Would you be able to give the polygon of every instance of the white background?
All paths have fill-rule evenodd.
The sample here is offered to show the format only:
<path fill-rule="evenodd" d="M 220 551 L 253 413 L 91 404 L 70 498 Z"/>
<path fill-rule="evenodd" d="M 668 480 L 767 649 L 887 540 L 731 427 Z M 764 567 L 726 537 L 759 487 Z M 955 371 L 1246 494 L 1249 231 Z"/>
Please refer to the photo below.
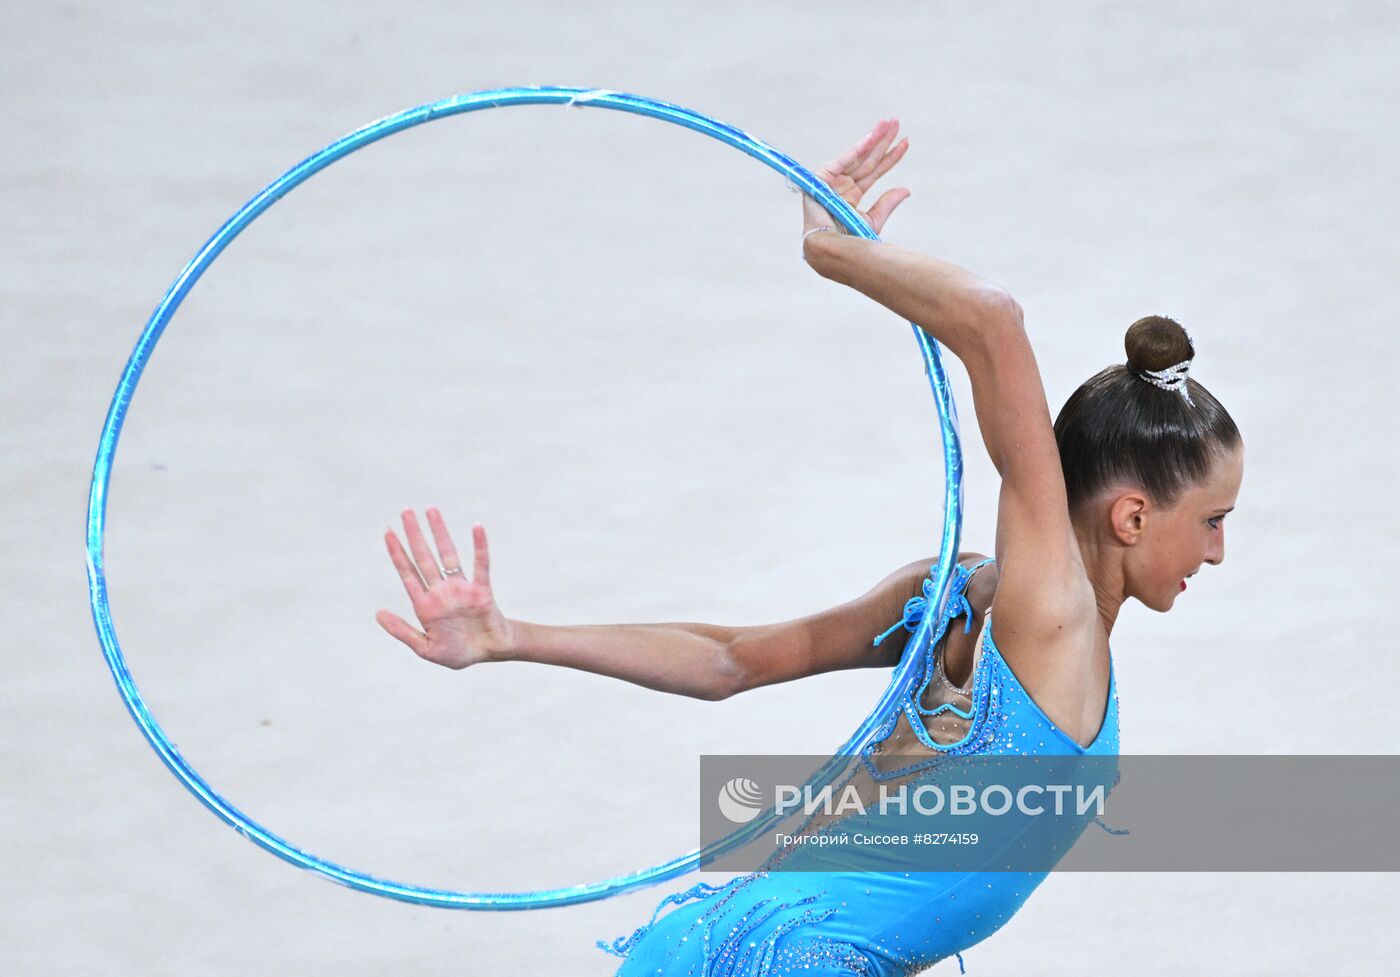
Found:
<path fill-rule="evenodd" d="M 104 664 L 87 609 L 82 538 L 92 458 L 112 391 L 142 325 L 182 266 L 224 219 L 280 172 L 361 123 L 451 94 L 517 84 L 595 85 L 677 102 L 734 124 L 814 166 L 896 114 L 912 141 L 897 181 L 914 189 L 885 238 L 950 259 L 1009 289 L 1024 307 L 1052 406 L 1122 353 L 1123 329 L 1146 313 L 1178 317 L 1199 344 L 1193 374 L 1228 406 L 1245 435 L 1247 467 L 1222 566 L 1200 574 L 1167 617 L 1128 605 L 1113 637 L 1126 753 L 1396 753 L 1393 611 L 1396 199 L 1400 10 L 1389 4 L 1170 3 L 616 4 L 22 3 L 0 11 L 0 363 L 5 704 L 0 713 L 6 973 L 133 975 L 610 974 L 617 962 L 592 946 L 641 925 L 661 897 L 698 877 L 588 905 L 531 913 L 452 913 L 366 896 L 292 869 L 219 823 L 163 768 L 131 722 Z M 404 506 L 440 505 L 464 547 L 472 520 L 488 525 L 498 599 L 509 616 L 550 623 L 692 620 L 745 625 L 793 618 L 856 597 L 904 562 L 935 555 L 943 487 L 936 418 L 910 326 L 799 261 L 799 206 L 777 175 L 736 151 L 674 126 L 593 108 L 529 107 L 460 116 L 407 132 L 349 157 L 274 206 L 221 256 L 174 319 L 137 392 L 114 466 L 106 553 L 117 632 L 149 706 L 188 760 L 229 800 L 295 844 L 361 871 L 420 885 L 491 891 L 567 885 L 639 869 L 695 845 L 698 754 L 829 751 L 863 718 L 888 676 L 862 669 L 705 704 L 578 672 L 521 664 L 449 672 L 421 662 L 376 627 L 377 608 L 409 609 L 379 538 Z M 971 975 L 1384 974 L 1400 952 L 1392 919 L 1400 884 L 1383 875 L 1057 874 L 1001 933 L 965 954 Z M 968 459 L 964 550 L 991 548 L 996 491 L 961 368 L 951 359 Z"/>

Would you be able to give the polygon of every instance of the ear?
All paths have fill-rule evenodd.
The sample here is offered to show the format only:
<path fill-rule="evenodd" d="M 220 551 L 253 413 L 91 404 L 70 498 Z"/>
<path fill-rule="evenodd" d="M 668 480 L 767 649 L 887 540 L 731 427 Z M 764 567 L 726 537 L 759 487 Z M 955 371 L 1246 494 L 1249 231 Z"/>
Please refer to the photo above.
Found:
<path fill-rule="evenodd" d="M 1149 504 L 1145 495 L 1137 491 L 1128 491 L 1116 497 L 1111 503 L 1109 512 L 1110 526 L 1114 535 L 1122 544 L 1130 546 L 1136 544 L 1144 531 Z"/>

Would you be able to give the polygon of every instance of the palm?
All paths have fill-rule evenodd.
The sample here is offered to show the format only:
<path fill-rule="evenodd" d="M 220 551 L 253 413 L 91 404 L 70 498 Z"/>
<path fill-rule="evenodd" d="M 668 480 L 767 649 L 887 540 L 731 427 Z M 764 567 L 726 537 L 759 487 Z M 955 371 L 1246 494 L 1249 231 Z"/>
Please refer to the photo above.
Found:
<path fill-rule="evenodd" d="M 848 174 L 831 174 L 828 170 L 819 173 L 830 188 L 835 193 L 853 207 L 857 207 L 865 193 L 854 178 Z M 862 211 L 862 217 L 866 215 Z"/>
<path fill-rule="evenodd" d="M 440 586 L 427 591 L 419 600 L 413 602 L 414 610 L 427 637 L 427 651 L 423 657 L 440 662 L 450 659 L 464 649 L 479 649 L 499 631 L 500 612 L 496 609 L 490 586 L 448 579 Z"/>
<path fill-rule="evenodd" d="M 375 617 L 383 628 L 426 660 L 452 668 L 463 668 L 508 651 L 514 638 L 510 624 L 496 606 L 489 578 L 489 560 L 484 527 L 473 526 L 475 556 L 472 580 L 467 578 L 439 510 L 428 508 L 427 515 L 441 559 L 441 569 L 423 535 L 415 514 L 407 509 L 402 515 L 410 552 L 406 552 L 393 530 L 386 532 L 386 546 L 403 583 L 421 630 L 389 611 L 381 610 Z"/>
<path fill-rule="evenodd" d="M 908 147 L 907 138 L 890 147 L 899 127 L 896 119 L 880 120 L 868 135 L 841 155 L 816 170 L 816 175 L 859 214 L 876 234 L 880 233 L 892 212 L 910 193 L 907 188 L 894 188 L 883 193 L 867 211 L 859 210 L 859 204 L 873 185 L 902 159 Z M 804 206 L 808 230 L 826 219 L 825 213 L 815 201 L 804 195 Z"/>

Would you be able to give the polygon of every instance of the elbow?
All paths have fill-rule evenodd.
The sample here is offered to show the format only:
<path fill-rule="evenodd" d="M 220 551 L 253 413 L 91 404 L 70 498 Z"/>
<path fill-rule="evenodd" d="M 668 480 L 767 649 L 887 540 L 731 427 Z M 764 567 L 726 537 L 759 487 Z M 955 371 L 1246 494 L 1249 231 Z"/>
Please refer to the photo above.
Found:
<path fill-rule="evenodd" d="M 973 313 L 979 322 L 994 327 L 1004 325 L 1022 329 L 1024 323 L 1023 309 L 1008 291 L 1000 287 L 985 283 L 974 294 L 972 298 Z"/>
<path fill-rule="evenodd" d="M 701 698 L 707 701 L 722 701 L 747 690 L 749 686 L 745 672 L 730 644 L 725 644 L 718 650 L 718 663 L 710 683 Z"/>
<path fill-rule="evenodd" d="M 1009 344 L 1025 337 L 1023 309 L 1007 290 L 994 286 L 988 285 L 979 289 L 971 301 L 971 315 L 976 327 L 972 332 L 977 338 L 978 353 L 990 356 L 1005 352 Z"/>

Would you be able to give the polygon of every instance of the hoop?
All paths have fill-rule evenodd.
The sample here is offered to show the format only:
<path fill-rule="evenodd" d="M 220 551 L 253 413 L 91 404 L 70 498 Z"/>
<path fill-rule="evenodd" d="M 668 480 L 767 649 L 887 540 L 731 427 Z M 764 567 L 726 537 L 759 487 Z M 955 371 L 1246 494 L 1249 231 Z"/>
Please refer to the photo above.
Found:
<path fill-rule="evenodd" d="M 404 901 L 447 908 L 505 910 L 544 908 L 595 900 L 664 881 L 698 868 L 701 862 L 745 843 L 776 820 L 771 810 L 719 842 L 653 866 L 602 881 L 553 889 L 506 893 L 488 893 L 425 888 L 371 876 L 312 855 L 276 835 L 225 800 L 184 759 L 148 710 L 126 665 L 110 613 L 103 549 L 107 497 L 115 450 L 135 388 L 160 336 L 192 287 L 233 238 L 285 194 L 330 164 L 369 144 L 406 129 L 441 118 L 482 109 L 531 104 L 557 104 L 625 111 L 689 128 L 742 151 L 786 176 L 793 186 L 817 199 L 852 235 L 879 239 L 848 204 L 797 162 L 738 129 L 676 105 L 609 90 L 546 86 L 489 90 L 446 98 L 382 118 L 350 133 L 290 169 L 245 203 L 204 245 L 178 275 L 147 322 L 121 376 L 106 417 L 93 470 L 87 517 L 87 568 L 90 602 L 98 638 L 118 689 L 139 729 L 166 766 L 206 807 L 249 840 L 286 861 L 354 889 Z M 962 460 L 956 411 L 936 343 L 921 329 L 913 325 L 938 409 L 946 473 L 943 528 L 938 562 L 933 570 L 929 612 L 909 639 L 906 652 L 874 710 L 808 783 L 825 784 L 840 771 L 839 757 L 859 754 L 918 677 L 918 664 L 928 644 L 932 622 L 941 619 L 959 543 L 961 526 Z"/>

